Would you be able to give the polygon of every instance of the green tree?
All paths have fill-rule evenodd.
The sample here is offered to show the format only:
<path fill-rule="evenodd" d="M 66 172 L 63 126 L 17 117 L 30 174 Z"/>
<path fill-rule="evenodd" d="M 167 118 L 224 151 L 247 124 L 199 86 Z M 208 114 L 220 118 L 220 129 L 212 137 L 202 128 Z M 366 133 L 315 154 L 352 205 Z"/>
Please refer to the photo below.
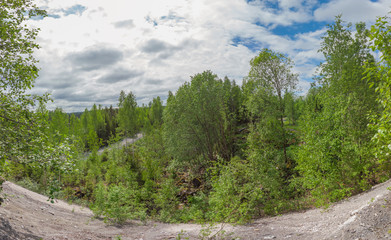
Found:
<path fill-rule="evenodd" d="M 374 58 L 369 52 L 367 37 L 367 31 L 364 24 L 360 23 L 356 25 L 356 35 L 352 34 L 351 25 L 344 26 L 340 16 L 329 26 L 327 32 L 323 39 L 320 50 L 323 54 L 326 60 L 319 68 L 318 87 L 314 87 L 307 98 L 308 105 L 307 110 L 302 119 L 301 130 L 305 144 L 300 149 L 298 156 L 298 167 L 304 187 L 311 190 L 313 195 L 322 202 L 338 200 L 346 196 L 359 191 L 367 186 L 367 171 L 370 166 L 370 159 L 373 157 L 370 150 L 369 141 L 373 133 L 367 126 L 369 122 L 367 116 L 371 111 L 377 111 L 378 107 L 375 101 L 375 94 L 373 89 L 369 89 L 367 82 L 364 78 L 365 62 L 374 62 Z"/>
<path fill-rule="evenodd" d="M 121 91 L 119 98 L 119 102 L 118 119 L 119 129 L 122 134 L 126 136 L 132 136 L 138 132 L 139 130 L 138 118 L 137 111 L 137 104 L 135 95 L 131 92 L 130 92 L 126 95 L 124 91 Z"/>
<path fill-rule="evenodd" d="M 63 112 L 64 111 L 60 108 L 56 108 L 54 112 L 49 112 L 50 134 L 51 140 L 57 143 L 64 141 L 64 139 L 68 137 L 69 133 L 69 118 L 67 114 Z"/>
<path fill-rule="evenodd" d="M 118 123 L 116 117 L 117 116 L 116 112 L 113 108 L 111 105 L 110 108 L 107 108 L 107 106 L 104 110 L 105 126 L 105 134 L 107 138 L 106 140 L 106 144 L 108 139 L 109 140 L 115 137 L 116 135 L 116 130 L 118 127 Z"/>
<path fill-rule="evenodd" d="M 268 49 L 263 49 L 258 56 L 252 59 L 250 63 L 251 67 L 249 74 L 244 83 L 244 92 L 246 99 L 246 107 L 254 123 L 249 139 L 250 145 L 249 152 L 250 158 L 261 153 L 258 151 L 264 152 L 266 148 L 272 148 L 278 151 L 282 151 L 284 162 L 280 167 L 280 170 L 292 168 L 292 162 L 287 153 L 287 143 L 288 137 L 286 132 L 284 120 L 285 112 L 285 107 L 284 94 L 294 89 L 297 83 L 297 75 L 292 73 L 291 69 L 293 65 L 292 61 L 282 54 Z M 264 161 L 268 161 L 266 158 Z"/>
<path fill-rule="evenodd" d="M 74 115 L 76 114 L 72 114 L 70 115 L 69 126 L 69 135 L 70 137 L 73 141 L 73 145 L 77 146 L 78 150 L 78 152 L 82 152 L 84 149 L 83 140 L 82 135 L 83 137 L 83 130 L 81 122 L 79 118 Z"/>
<path fill-rule="evenodd" d="M 74 115 L 76 114 L 71 114 L 69 122 L 69 134 L 79 137 L 81 137 L 82 133 L 82 129 L 81 122 L 79 118 Z"/>
<path fill-rule="evenodd" d="M 27 90 L 32 88 L 35 80 L 38 75 L 37 61 L 33 55 L 34 50 L 39 47 L 35 42 L 39 29 L 29 27 L 25 24 L 28 19 L 38 16 L 45 16 L 45 12 L 38 9 L 32 1 L 26 0 L 14 1 L 10 0 L 0 1 L 0 129 L 0 172 L 3 171 L 4 163 L 8 160 L 15 161 L 22 158 L 29 159 L 34 159 L 42 145 L 44 138 L 42 131 L 41 131 L 39 115 L 30 111 L 33 106 L 38 102 L 46 102 L 47 96 L 32 96 L 26 93 Z"/>
<path fill-rule="evenodd" d="M 94 126 L 94 129 L 100 142 L 107 141 L 109 138 L 109 136 L 106 136 L 105 121 L 103 110 L 102 109 L 100 104 L 98 108 L 95 103 L 91 110 L 91 119 Z"/>
<path fill-rule="evenodd" d="M 154 98 L 151 105 L 150 109 L 149 116 L 151 123 L 151 125 L 156 125 L 160 126 L 162 124 L 163 120 L 163 105 L 161 100 L 159 96 L 155 98 Z"/>
<path fill-rule="evenodd" d="M 176 95 L 170 94 L 167 101 L 167 105 L 163 113 L 164 142 L 165 141 L 168 153 L 182 163 L 189 164 L 196 168 L 206 166 L 212 161 L 216 160 L 217 155 L 228 161 L 233 154 L 233 133 L 236 129 L 230 122 L 230 118 L 235 119 L 234 113 L 230 114 L 229 109 L 234 107 L 229 105 L 230 103 L 228 98 L 232 89 L 236 87 L 227 79 L 226 84 L 210 71 L 206 71 L 191 77 L 191 82 L 187 82 L 178 89 Z"/>
<path fill-rule="evenodd" d="M 300 98 L 297 99 L 296 100 L 293 92 L 286 92 L 284 95 L 284 102 L 285 108 L 284 112 L 287 119 L 291 125 L 295 125 L 299 115 L 299 111 L 297 104 L 299 103 L 300 99 Z"/>
<path fill-rule="evenodd" d="M 390 150 L 391 152 L 391 87 L 391 36 L 391 21 L 389 16 L 382 17 L 379 17 L 376 22 L 371 28 L 369 36 L 371 41 L 372 39 L 371 50 L 381 52 L 380 61 L 376 64 L 372 64 L 369 61 L 366 66 L 366 70 L 367 78 L 370 82 L 371 87 L 377 92 L 377 101 L 381 106 L 381 111 L 373 116 L 371 123 L 371 128 L 374 130 L 375 134 L 373 138 L 374 145 L 375 159 L 376 173 L 381 180 L 385 180 L 390 177 L 391 163 Z"/>

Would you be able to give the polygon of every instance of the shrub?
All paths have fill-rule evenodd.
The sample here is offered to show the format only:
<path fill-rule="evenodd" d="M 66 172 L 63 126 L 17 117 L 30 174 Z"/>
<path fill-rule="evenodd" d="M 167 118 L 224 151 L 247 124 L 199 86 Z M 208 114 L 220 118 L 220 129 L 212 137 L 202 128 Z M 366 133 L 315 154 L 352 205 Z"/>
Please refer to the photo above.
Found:
<path fill-rule="evenodd" d="M 210 211 L 210 219 L 214 221 L 233 222 L 237 222 L 242 223 L 247 221 L 253 217 L 263 197 L 263 193 L 257 180 L 253 178 L 254 174 L 252 169 L 247 162 L 242 160 L 235 156 L 228 165 L 222 168 L 220 176 L 213 181 L 212 186 L 212 190 L 209 197 Z"/>
<path fill-rule="evenodd" d="M 128 219 L 139 219 L 144 220 L 146 215 L 146 210 L 139 200 L 137 196 L 137 190 L 127 188 L 120 183 L 117 185 L 112 185 L 106 188 L 103 183 L 99 183 L 94 193 L 95 201 L 91 208 L 96 216 L 100 216 L 103 215 L 105 222 L 109 221 L 115 223 L 124 223 Z"/>
<path fill-rule="evenodd" d="M 179 220 L 179 216 L 180 214 L 178 210 L 178 205 L 179 207 L 180 202 L 177 196 L 179 192 L 179 190 L 175 183 L 173 179 L 169 178 L 164 181 L 161 186 L 156 197 L 155 202 L 156 206 L 160 209 L 159 215 L 159 219 L 162 221 L 167 222 L 176 222 Z"/>

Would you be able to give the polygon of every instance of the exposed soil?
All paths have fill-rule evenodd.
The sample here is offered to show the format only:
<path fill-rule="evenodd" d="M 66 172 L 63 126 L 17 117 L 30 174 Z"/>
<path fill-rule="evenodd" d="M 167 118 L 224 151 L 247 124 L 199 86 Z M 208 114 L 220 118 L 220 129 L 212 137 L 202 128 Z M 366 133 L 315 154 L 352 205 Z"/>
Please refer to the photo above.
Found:
<path fill-rule="evenodd" d="M 207 231 L 212 230 L 211 236 L 217 232 L 218 239 L 365 239 L 391 239 L 391 192 L 386 188 L 391 186 L 391 181 L 387 181 L 366 192 L 331 206 L 327 209 L 314 209 L 298 213 L 293 213 L 280 216 L 260 219 L 250 224 L 242 226 L 218 225 L 213 228 L 192 224 L 167 224 L 151 221 L 144 224 L 140 222 L 129 222 L 122 226 L 106 225 L 102 220 L 94 219 L 91 210 L 75 205 L 70 205 L 62 201 L 57 201 L 53 203 L 47 202 L 48 198 L 25 189 L 10 182 L 4 182 L 3 188 L 7 198 L 0 208 L 0 239 L 56 239 L 60 240 L 69 239 L 119 239 L 155 239 L 206 239 Z"/>
<path fill-rule="evenodd" d="M 104 147 L 98 150 L 98 153 L 102 153 L 106 150 L 107 150 L 120 147 L 126 146 L 132 144 L 143 137 L 143 135 L 142 133 L 138 133 L 132 138 L 126 138 L 121 141 L 110 145 L 111 146 L 105 147 Z"/>

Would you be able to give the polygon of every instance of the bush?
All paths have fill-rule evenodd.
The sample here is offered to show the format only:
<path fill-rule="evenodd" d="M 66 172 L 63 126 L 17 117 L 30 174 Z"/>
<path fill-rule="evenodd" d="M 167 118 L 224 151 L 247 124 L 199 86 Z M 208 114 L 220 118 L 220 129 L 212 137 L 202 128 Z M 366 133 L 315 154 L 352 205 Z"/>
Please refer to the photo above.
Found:
<path fill-rule="evenodd" d="M 160 209 L 159 215 L 159 219 L 162 221 L 167 222 L 178 222 L 180 213 L 179 214 L 178 207 L 180 203 L 180 202 L 177 196 L 179 192 L 179 190 L 175 183 L 173 179 L 169 178 L 164 181 L 161 186 L 156 197 L 155 202 L 156 206 Z"/>
<path fill-rule="evenodd" d="M 137 196 L 137 191 L 130 188 L 127 188 L 120 183 L 117 185 L 113 185 L 106 188 L 103 183 L 99 183 L 94 193 L 95 201 L 91 207 L 91 208 L 96 216 L 103 216 L 105 222 L 109 221 L 115 223 L 124 223 L 128 219 L 138 219 L 145 220 L 146 210 L 143 205 L 139 200 Z"/>
<path fill-rule="evenodd" d="M 212 190 L 209 197 L 210 211 L 210 219 L 214 221 L 233 222 L 241 223 L 246 222 L 254 216 L 263 196 L 263 193 L 257 180 L 253 178 L 254 174 L 252 169 L 247 162 L 235 156 L 228 165 L 221 170 L 221 175 L 212 182 Z"/>
<path fill-rule="evenodd" d="M 202 191 L 193 196 L 190 196 L 188 200 L 188 207 L 187 205 L 186 210 L 184 213 L 181 218 L 181 220 L 185 222 L 194 221 L 202 223 L 208 220 L 209 205 L 209 201 L 208 196 Z"/>

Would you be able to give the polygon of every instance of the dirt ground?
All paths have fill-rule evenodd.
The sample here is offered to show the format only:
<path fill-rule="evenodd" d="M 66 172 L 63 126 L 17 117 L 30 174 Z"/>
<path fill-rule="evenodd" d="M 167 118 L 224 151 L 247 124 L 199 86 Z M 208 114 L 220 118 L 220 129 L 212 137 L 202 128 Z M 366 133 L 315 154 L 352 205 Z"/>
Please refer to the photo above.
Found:
<path fill-rule="evenodd" d="M 104 147 L 98 150 L 98 153 L 102 153 L 106 150 L 112 149 L 113 148 L 122 147 L 128 145 L 129 145 L 135 142 L 143 137 L 143 135 L 142 133 L 138 133 L 132 138 L 126 138 L 119 142 L 113 144 L 108 147 Z"/>
<path fill-rule="evenodd" d="M 54 239 L 58 240 L 73 239 L 93 240 L 98 239 L 126 239 L 130 240 L 165 239 L 210 239 L 206 236 L 215 235 L 215 239 L 358 239 L 391 239 L 391 192 L 386 188 L 391 187 L 391 180 L 372 188 L 371 190 L 336 204 L 326 209 L 314 209 L 302 212 L 255 220 L 253 223 L 242 226 L 220 225 L 212 227 L 193 224 L 166 224 L 152 221 L 144 224 L 139 222 L 130 222 L 122 226 L 107 225 L 101 220 L 92 218 L 93 214 L 89 209 L 74 205 L 70 205 L 62 201 L 58 201 L 53 204 L 47 201 L 47 197 L 38 194 L 25 189 L 10 182 L 4 182 L 3 187 L 7 198 L 0 207 L 0 239 L 8 240 L 13 239 Z"/>

